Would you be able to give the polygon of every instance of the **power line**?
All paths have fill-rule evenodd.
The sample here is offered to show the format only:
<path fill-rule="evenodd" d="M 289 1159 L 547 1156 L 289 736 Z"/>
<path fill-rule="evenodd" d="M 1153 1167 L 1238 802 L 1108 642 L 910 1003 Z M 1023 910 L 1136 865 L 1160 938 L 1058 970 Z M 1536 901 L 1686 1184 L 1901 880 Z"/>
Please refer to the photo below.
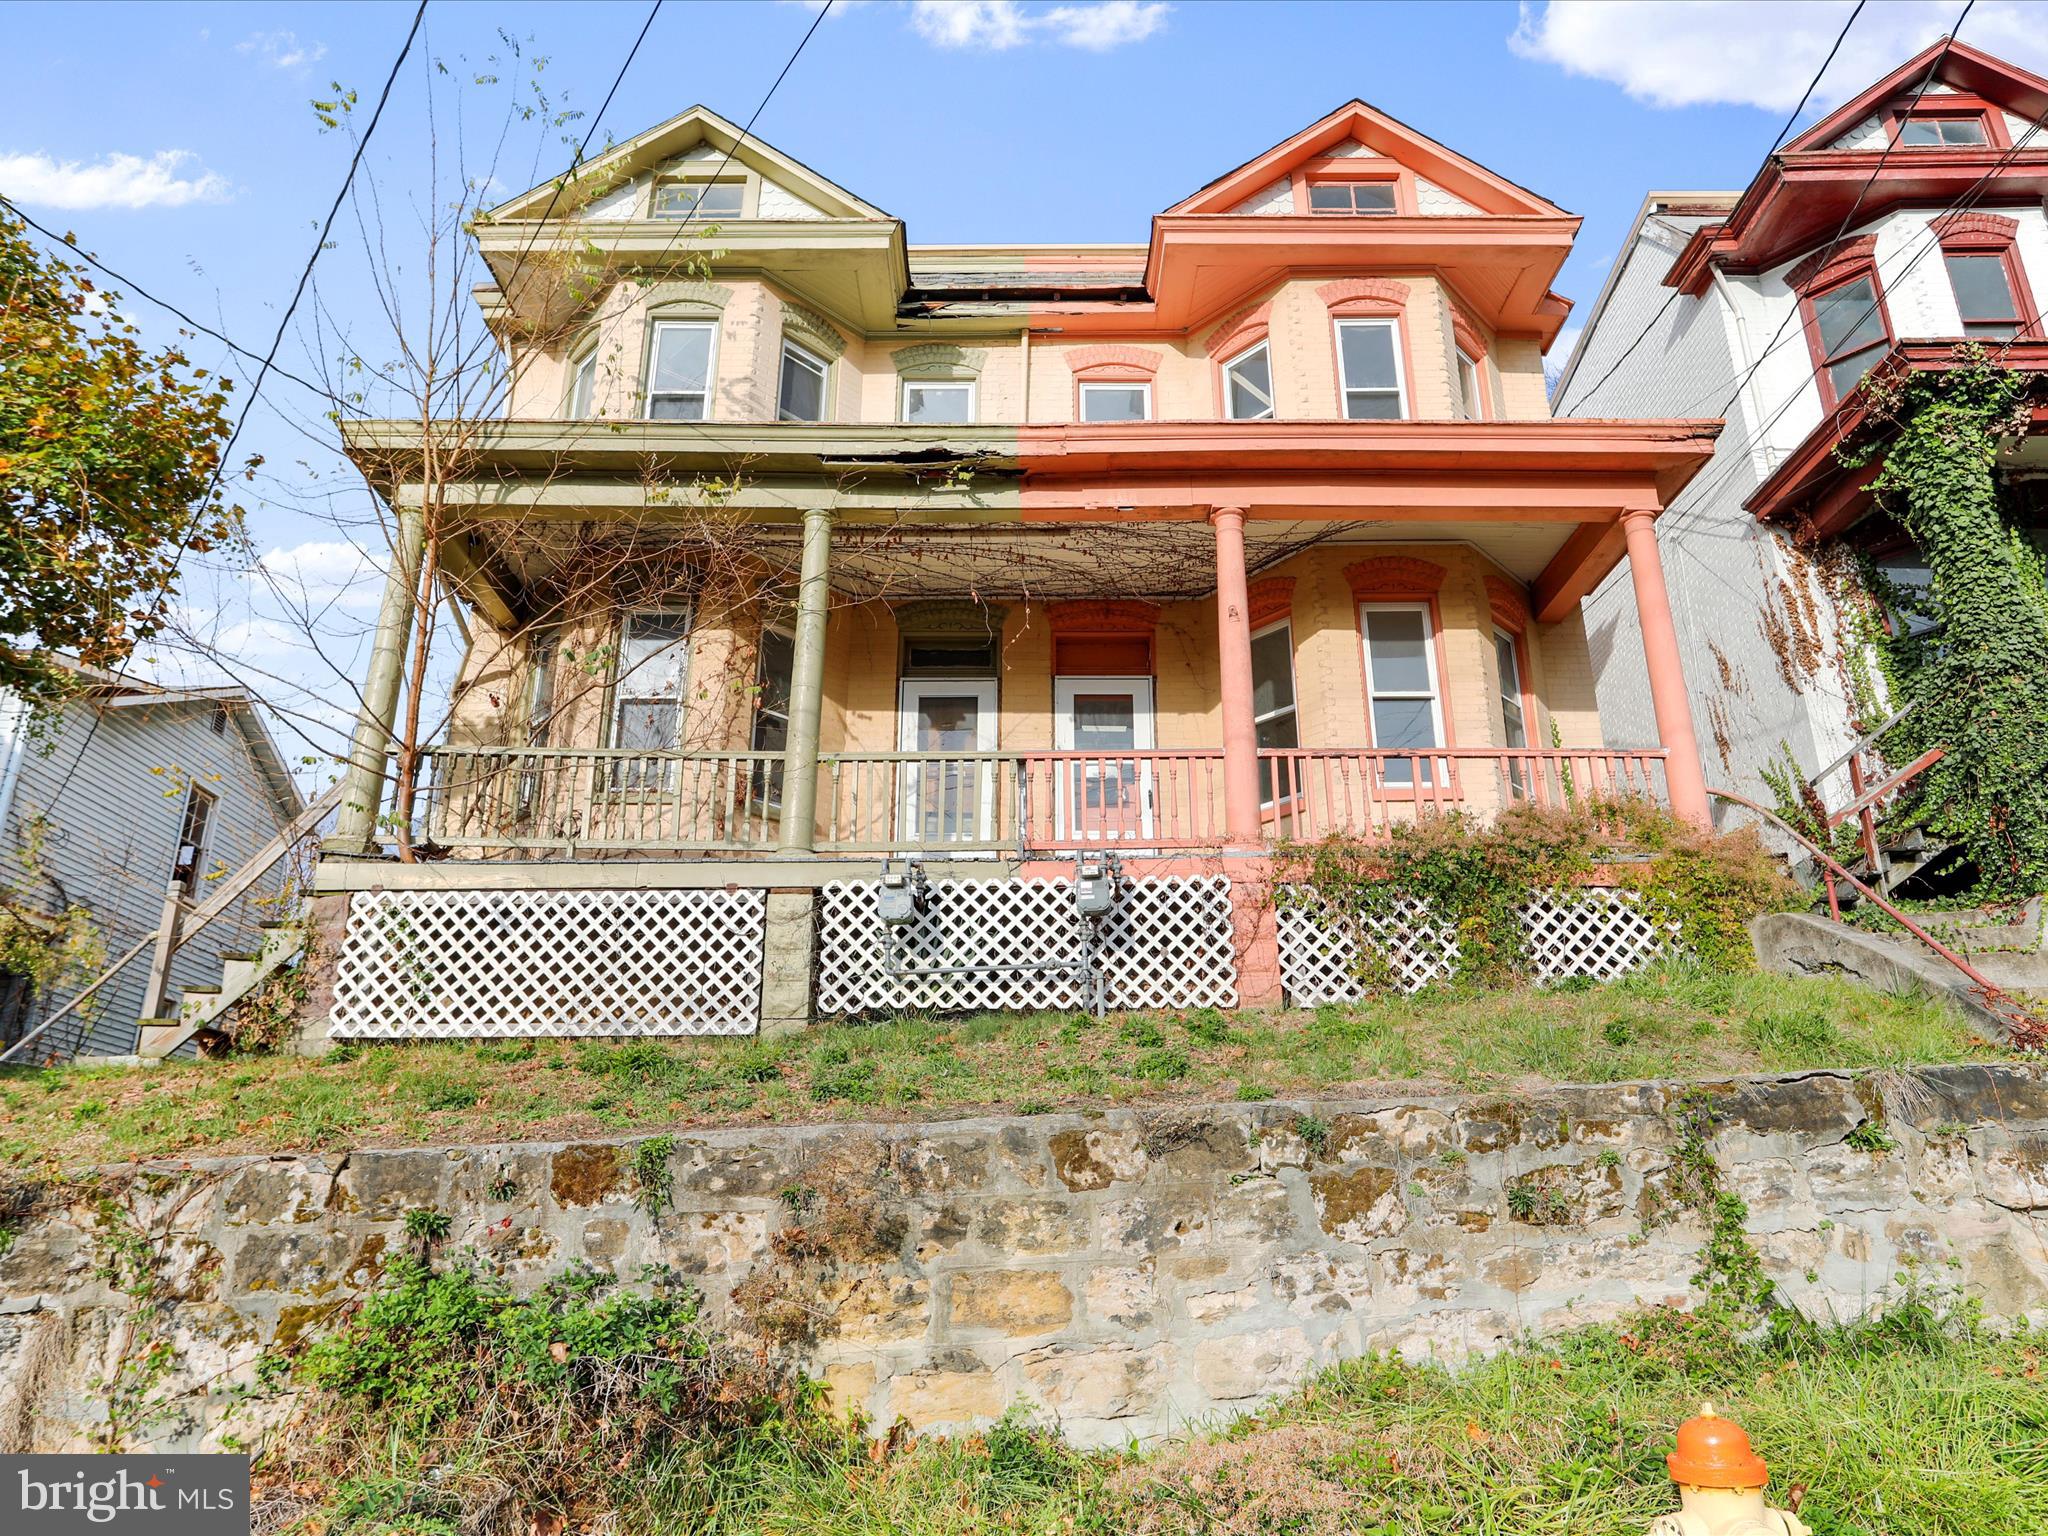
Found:
<path fill-rule="evenodd" d="M 415 41 L 429 1 L 420 0 L 410 27 L 381 91 L 369 121 L 353 152 L 344 179 L 332 202 L 318 236 L 302 268 L 295 288 L 230 436 L 218 456 L 206 490 L 177 547 L 138 628 L 146 631 L 159 614 L 179 565 L 221 485 L 222 478 L 244 426 L 248 423 L 318 260 L 391 95 L 393 87 Z M 62 800 L 96 734 L 102 714 L 96 712 L 74 759 L 51 799 L 47 812 L 53 813 Z"/>
<path fill-rule="evenodd" d="M 1867 0 L 1857 0 L 1857 4 L 1845 22 L 1834 43 L 1766 152 L 1765 160 L 1773 156 L 1795 123 L 1838 53 Z M 1651 333 L 1682 294 L 1675 288 L 1652 317 L 1607 370 L 1580 398 L 1578 403 L 1583 406 L 1618 370 L 1621 365 Z"/>

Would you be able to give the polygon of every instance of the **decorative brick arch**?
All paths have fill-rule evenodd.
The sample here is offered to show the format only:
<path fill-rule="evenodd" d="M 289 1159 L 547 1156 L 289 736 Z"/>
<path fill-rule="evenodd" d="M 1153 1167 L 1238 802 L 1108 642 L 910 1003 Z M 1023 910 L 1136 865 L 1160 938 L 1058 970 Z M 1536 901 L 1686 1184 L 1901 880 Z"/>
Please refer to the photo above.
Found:
<path fill-rule="evenodd" d="M 1159 353 L 1139 347 L 1124 345 L 1097 345 L 1066 349 L 1063 355 L 1068 367 L 1075 376 L 1094 375 L 1142 376 L 1148 378 L 1157 373 L 1162 361 Z"/>
<path fill-rule="evenodd" d="M 1292 601 L 1296 578 L 1289 576 L 1262 577 L 1249 583 L 1247 591 L 1250 628 L 1256 630 L 1291 617 Z"/>
<path fill-rule="evenodd" d="M 1987 212 L 1972 211 L 1946 214 L 1931 221 L 1930 227 L 1942 245 L 1965 245 L 1991 247 L 2009 245 L 2015 241 L 2020 226 L 2015 220 Z"/>
<path fill-rule="evenodd" d="M 1156 630 L 1161 610 L 1157 604 L 1136 600 L 1072 600 L 1052 603 L 1046 614 L 1053 636 L 1094 635 L 1152 635 Z"/>
<path fill-rule="evenodd" d="M 1209 356 L 1219 359 L 1233 355 L 1267 338 L 1270 325 L 1271 301 L 1265 301 L 1242 310 L 1219 324 L 1211 334 L 1205 348 Z"/>
<path fill-rule="evenodd" d="M 1134 600 L 1077 600 L 1052 603 L 1046 613 L 1051 634 L 1053 675 L 1057 676 L 1145 676 L 1154 673 L 1155 634 L 1161 610 L 1157 604 Z"/>
<path fill-rule="evenodd" d="M 1334 316 L 1398 316 L 1404 312 L 1410 291 L 1409 285 L 1394 279 L 1382 277 L 1342 278 L 1320 286 L 1315 292 Z"/>
<path fill-rule="evenodd" d="M 1489 345 L 1486 336 L 1465 314 L 1461 308 L 1454 304 L 1450 308 L 1450 320 L 1456 344 L 1465 354 L 1475 360 L 1485 359 Z"/>
<path fill-rule="evenodd" d="M 1532 618 L 1525 588 L 1493 575 L 1487 575 L 1483 578 L 1493 622 L 1499 627 L 1518 635 L 1526 631 Z"/>
<path fill-rule="evenodd" d="M 1817 251 L 1791 269 L 1786 275 L 1787 286 L 1802 293 L 1812 288 L 1826 286 L 1858 269 L 1874 265 L 1876 234 L 1865 234 Z"/>
<path fill-rule="evenodd" d="M 1355 600 L 1434 598 L 1438 594 L 1448 574 L 1447 569 L 1438 563 L 1409 556 L 1380 556 L 1352 563 L 1344 567 L 1343 573 Z"/>

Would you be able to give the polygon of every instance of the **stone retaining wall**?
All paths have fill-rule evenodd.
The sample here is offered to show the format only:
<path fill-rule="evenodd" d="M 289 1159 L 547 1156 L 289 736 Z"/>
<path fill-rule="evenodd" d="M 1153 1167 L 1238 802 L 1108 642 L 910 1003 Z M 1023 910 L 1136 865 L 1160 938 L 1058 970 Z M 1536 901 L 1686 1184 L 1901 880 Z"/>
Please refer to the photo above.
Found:
<path fill-rule="evenodd" d="M 384 1151 L 199 1162 L 134 1194 L 169 1222 L 182 1379 L 199 1387 L 150 1438 L 161 1448 L 211 1446 L 250 1433 L 251 1410 L 234 1402 L 262 1354 L 317 1328 L 374 1280 L 412 1207 L 451 1215 L 446 1253 L 469 1249 L 523 1287 L 581 1259 L 630 1277 L 652 1262 L 688 1271 L 728 1319 L 735 1291 L 799 1301 L 817 1324 L 807 1358 L 842 1400 L 929 1431 L 980 1425 L 1022 1400 L 1084 1443 L 1120 1443 L 1253 1406 L 1320 1365 L 1374 1348 L 1454 1358 L 1522 1335 L 1615 1316 L 1642 1303 L 1685 1302 L 1703 1230 L 1664 1201 L 1678 1135 L 1679 1085 L 1555 1088 L 1515 1097 L 1217 1105 L 913 1125 L 741 1129 L 676 1136 L 666 1209 L 643 1210 L 628 1141 Z M 2048 1068 L 1967 1066 L 1880 1076 L 1830 1072 L 1704 1085 L 1719 1124 L 1711 1148 L 1783 1293 L 1814 1316 L 1847 1317 L 1882 1302 L 1906 1267 L 1977 1293 L 1994 1317 L 2048 1308 Z M 94 1274 L 104 1248 L 84 1204 L 37 1211 L 0 1260 L 0 1451 L 76 1443 L 99 1411 L 91 1387 L 127 1306 Z M 1852 1130 L 1881 1121 L 1891 1149 L 1860 1150 Z"/>

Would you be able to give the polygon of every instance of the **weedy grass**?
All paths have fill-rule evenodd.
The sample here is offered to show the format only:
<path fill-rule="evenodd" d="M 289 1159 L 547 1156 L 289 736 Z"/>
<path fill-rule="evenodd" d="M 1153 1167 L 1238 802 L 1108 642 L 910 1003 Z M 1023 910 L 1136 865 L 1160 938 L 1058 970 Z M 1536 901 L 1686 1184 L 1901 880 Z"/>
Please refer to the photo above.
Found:
<path fill-rule="evenodd" d="M 1479 991 L 1447 989 L 1303 1011 L 1224 1016 L 1212 1010 L 1110 1017 L 1050 1013 L 852 1023 L 760 1040 L 448 1042 L 344 1048 L 321 1060 L 260 1056 L 139 1068 L 0 1069 L 0 1165 L 45 1169 L 170 1155 L 574 1136 L 679 1127 L 832 1120 L 938 1118 L 985 1110 L 1328 1095 L 1371 1084 L 1424 1083 L 1446 1091 L 1496 1090 L 1546 1081 L 1593 1082 L 2000 1058 L 1950 1006 L 1915 994 L 1886 994 L 1844 982 L 1665 966 L 1607 985 Z"/>

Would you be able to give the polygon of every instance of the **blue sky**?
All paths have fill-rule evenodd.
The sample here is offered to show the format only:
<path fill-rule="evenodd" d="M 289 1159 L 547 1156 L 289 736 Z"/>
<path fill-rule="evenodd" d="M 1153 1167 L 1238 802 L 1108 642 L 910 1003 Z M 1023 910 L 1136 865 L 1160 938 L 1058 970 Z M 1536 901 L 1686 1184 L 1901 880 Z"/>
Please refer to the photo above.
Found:
<path fill-rule="evenodd" d="M 869 0 L 829 16 L 755 127 L 761 137 L 907 221 L 912 241 L 1143 241 L 1150 215 L 1356 95 L 1586 218 L 1579 245 L 1558 286 L 1586 310 L 1646 190 L 1744 185 L 1849 13 L 1847 0 L 1773 4 L 1242 4 L 1203 0 L 918 5 Z M 267 342 L 350 153 L 344 136 L 323 132 L 307 102 L 337 80 L 373 97 L 406 30 L 411 4 L 14 4 L 8 11 L 9 90 L 0 99 L 0 190 L 117 267 L 259 351 Z M 543 79 L 553 95 L 587 111 L 596 108 L 647 13 L 646 1 L 503 5 L 432 0 L 422 37 L 367 161 L 397 248 L 409 238 L 407 201 L 426 195 L 427 86 L 448 95 L 512 39 L 548 60 Z M 600 130 L 627 136 L 699 100 L 744 122 L 817 12 L 802 0 L 732 4 L 668 0 Z M 298 488 L 334 483 L 335 464 L 302 391 L 274 382 L 276 409 L 258 406 L 241 446 L 266 454 L 274 473 L 250 504 L 252 534 L 274 569 L 292 566 L 324 604 L 328 648 L 343 668 L 374 592 L 346 545 L 374 539 L 359 510 L 326 524 Z M 250 622 L 247 578 L 218 569 L 193 573 L 190 603 L 251 660 L 248 678 L 291 677 L 286 716 L 325 747 L 337 689 L 316 657 L 288 657 L 290 624 Z M 1961 4 L 1873 0 L 1822 85 L 1821 106 L 1850 94 L 1952 24 Z M 2048 67 L 2048 6 L 1978 0 L 1960 35 L 2037 69 Z M 322 300 L 373 352 L 380 323 L 353 232 L 322 258 Z M 528 124 L 511 162 L 556 170 L 567 156 L 552 134 Z M 303 371 L 312 336 L 289 339 L 282 360 Z M 156 311 L 131 298 L 128 311 L 167 337 Z M 194 358 L 221 363 L 217 344 L 195 343 Z"/>

